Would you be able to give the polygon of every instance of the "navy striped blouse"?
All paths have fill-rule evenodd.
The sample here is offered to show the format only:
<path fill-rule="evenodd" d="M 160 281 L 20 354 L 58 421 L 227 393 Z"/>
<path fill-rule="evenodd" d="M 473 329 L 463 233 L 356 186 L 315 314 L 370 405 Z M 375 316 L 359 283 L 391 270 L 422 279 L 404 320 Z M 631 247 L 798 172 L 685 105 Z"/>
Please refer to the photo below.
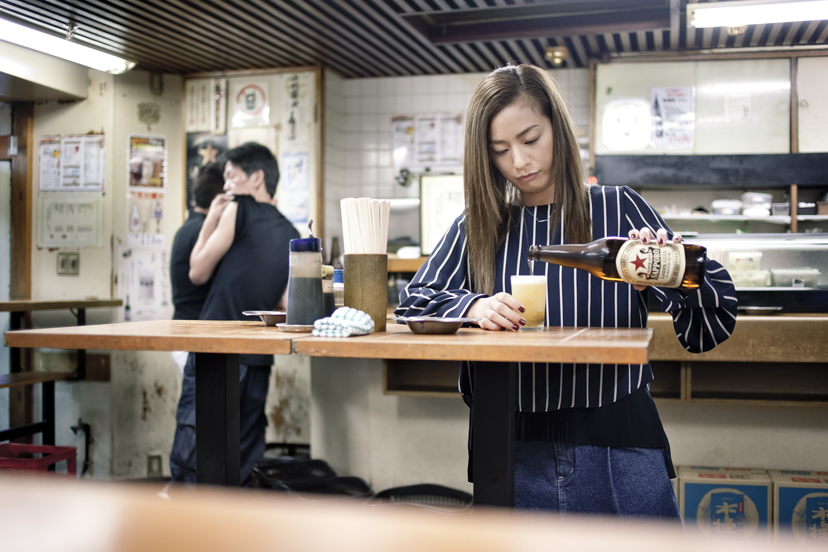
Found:
<path fill-rule="evenodd" d="M 601 280 L 584 271 L 546 263 L 536 263 L 535 273 L 545 273 L 548 284 L 546 302 L 546 326 L 645 328 L 647 324 L 647 293 L 653 293 L 661 303 L 661 310 L 671 314 L 679 342 L 690 352 L 705 352 L 728 338 L 735 327 L 737 300 L 734 286 L 727 272 L 718 262 L 707 259 L 705 280 L 701 287 L 686 294 L 675 289 L 650 287 L 639 293 L 631 285 Z M 615 402 L 649 383 L 654 378 L 649 364 L 595 364 L 519 363 L 517 410 L 528 412 L 543 412 L 579 407 L 598 407 Z M 400 305 L 394 312 L 399 316 L 462 317 L 480 295 L 471 291 L 465 229 L 465 215 L 461 215 L 451 226 L 427 261 L 400 294 Z M 589 192 L 593 239 L 609 236 L 627 237 L 629 230 L 649 227 L 653 233 L 660 228 L 666 228 L 671 239 L 672 233 L 659 214 L 642 198 L 628 187 L 591 186 Z M 510 275 L 529 274 L 527 256 L 529 245 L 561 244 L 563 225 L 554 233 L 551 228 L 552 205 L 524 207 L 496 253 L 496 276 L 494 292 L 511 292 Z M 472 396 L 471 372 L 464 362 L 458 386 L 463 394 Z"/>

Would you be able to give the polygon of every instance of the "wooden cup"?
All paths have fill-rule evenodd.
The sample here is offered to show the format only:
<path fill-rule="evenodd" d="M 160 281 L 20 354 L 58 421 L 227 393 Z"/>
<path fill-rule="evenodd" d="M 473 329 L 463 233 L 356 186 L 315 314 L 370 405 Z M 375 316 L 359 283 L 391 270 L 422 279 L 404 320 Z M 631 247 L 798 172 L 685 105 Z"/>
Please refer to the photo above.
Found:
<path fill-rule="evenodd" d="M 388 268 L 387 254 L 346 254 L 343 256 L 344 262 L 344 304 L 349 307 L 357 309 L 366 313 L 371 317 L 375 325 L 374 332 L 386 332 L 386 321 L 388 304 L 387 293 Z"/>

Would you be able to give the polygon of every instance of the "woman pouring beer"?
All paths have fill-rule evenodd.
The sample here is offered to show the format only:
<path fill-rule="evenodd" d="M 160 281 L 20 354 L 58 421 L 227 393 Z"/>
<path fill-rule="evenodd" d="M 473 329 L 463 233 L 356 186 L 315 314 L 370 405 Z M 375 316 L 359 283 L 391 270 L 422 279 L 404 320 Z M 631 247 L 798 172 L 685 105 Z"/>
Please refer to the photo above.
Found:
<path fill-rule="evenodd" d="M 681 240 L 646 201 L 628 187 L 591 186 L 585 183 L 574 128 L 554 81 L 540 68 L 524 65 L 498 68 L 478 85 L 471 100 L 466 123 L 464 171 L 465 210 L 452 224 L 429 259 L 401 293 L 397 316 L 474 317 L 482 329 L 516 331 L 526 324 L 524 305 L 511 295 L 511 275 L 530 275 L 529 247 L 585 244 L 608 237 L 627 236 L 633 246 L 656 250 L 659 260 L 668 259 Z M 675 476 L 666 435 L 648 388 L 653 375 L 650 365 L 519 363 L 518 370 L 515 458 L 515 507 L 569 513 L 598 513 L 680 520 L 670 479 Z M 677 338 L 689 352 L 706 352 L 728 338 L 735 327 L 737 300 L 732 280 L 721 265 L 702 256 L 695 256 L 697 279 L 678 279 L 679 287 L 664 287 L 659 280 L 643 281 L 572 268 L 576 263 L 534 263 L 534 274 L 546 277 L 545 326 L 646 328 L 648 295 L 652 293 L 674 322 Z M 470 363 L 462 363 L 459 385 L 465 402 L 474 409 L 474 381 Z M 544 255 L 533 249 L 533 258 L 544 259 Z"/>

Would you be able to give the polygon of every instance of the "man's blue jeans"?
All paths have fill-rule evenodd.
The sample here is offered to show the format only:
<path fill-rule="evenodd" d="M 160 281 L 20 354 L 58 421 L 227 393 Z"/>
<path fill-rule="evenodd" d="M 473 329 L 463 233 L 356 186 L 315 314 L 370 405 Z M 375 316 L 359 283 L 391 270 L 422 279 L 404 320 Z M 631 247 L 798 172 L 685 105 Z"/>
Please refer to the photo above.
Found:
<path fill-rule="evenodd" d="M 680 522 L 679 510 L 665 463 L 664 455 L 660 449 L 600 447 L 560 443 L 534 442 L 515 442 L 515 505 L 518 509 L 556 511 L 561 515 L 591 513 L 666 519 Z"/>

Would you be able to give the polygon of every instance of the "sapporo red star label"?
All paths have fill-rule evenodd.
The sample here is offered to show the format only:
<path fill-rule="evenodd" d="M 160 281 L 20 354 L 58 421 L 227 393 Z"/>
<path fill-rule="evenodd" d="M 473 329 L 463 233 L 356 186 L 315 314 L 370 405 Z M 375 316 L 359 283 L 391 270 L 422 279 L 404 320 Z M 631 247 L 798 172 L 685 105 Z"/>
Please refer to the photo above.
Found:
<path fill-rule="evenodd" d="M 616 257 L 616 267 L 621 278 L 630 284 L 651 285 L 675 288 L 680 287 L 686 267 L 684 249 L 682 245 L 670 243 L 662 246 L 645 245 L 638 241 L 629 240 L 622 245 Z"/>

